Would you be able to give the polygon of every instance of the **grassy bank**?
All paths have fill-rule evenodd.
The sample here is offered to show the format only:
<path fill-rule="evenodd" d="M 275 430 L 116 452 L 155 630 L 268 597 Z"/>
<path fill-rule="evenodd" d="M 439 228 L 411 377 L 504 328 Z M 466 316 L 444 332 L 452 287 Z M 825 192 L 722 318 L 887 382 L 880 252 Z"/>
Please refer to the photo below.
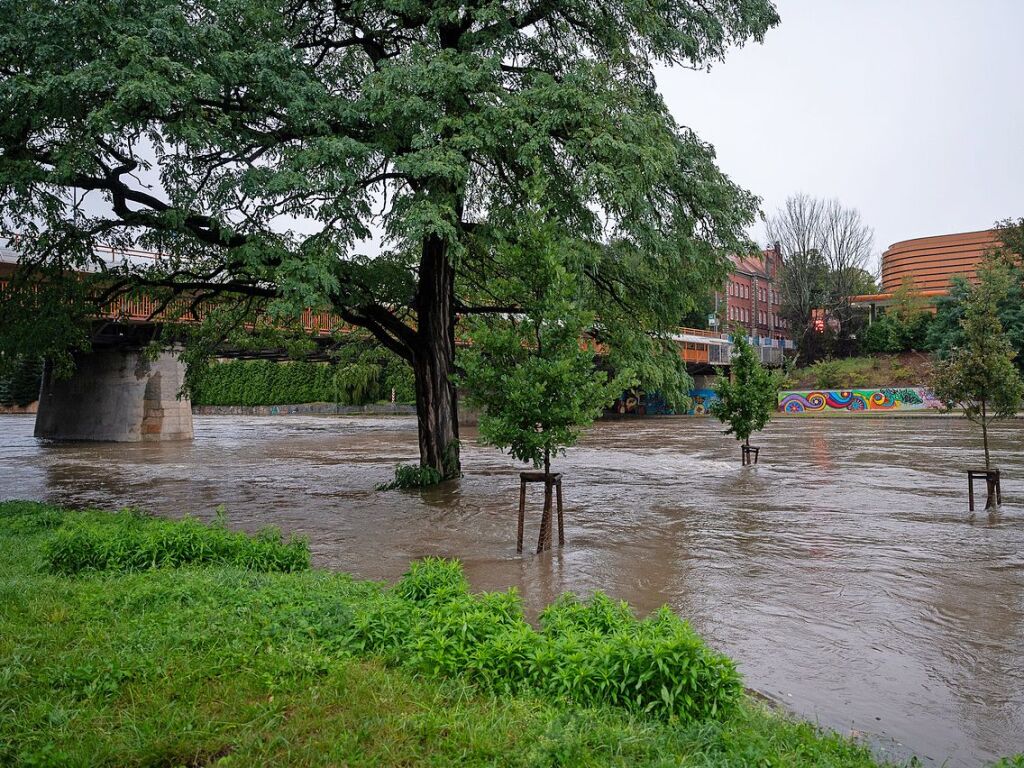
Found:
<path fill-rule="evenodd" d="M 911 352 L 899 354 L 880 354 L 872 356 L 820 361 L 812 365 L 794 369 L 787 377 L 783 388 L 799 390 L 824 389 L 862 389 L 896 387 L 930 386 L 934 363 L 930 354 Z"/>
<path fill-rule="evenodd" d="M 459 568 L 442 560 L 418 564 L 394 589 L 307 567 L 302 544 L 270 533 L 251 538 L 196 523 L 174 524 L 133 514 L 77 513 L 41 505 L 0 502 L 0 764 L 16 766 L 509 765 L 876 766 L 864 747 L 771 712 L 742 694 L 730 661 L 706 648 L 685 624 L 665 615 L 638 622 L 610 600 L 562 601 L 547 612 L 539 631 L 524 624 L 513 594 L 470 596 Z M 607 693 L 628 682 L 628 696 Z"/>

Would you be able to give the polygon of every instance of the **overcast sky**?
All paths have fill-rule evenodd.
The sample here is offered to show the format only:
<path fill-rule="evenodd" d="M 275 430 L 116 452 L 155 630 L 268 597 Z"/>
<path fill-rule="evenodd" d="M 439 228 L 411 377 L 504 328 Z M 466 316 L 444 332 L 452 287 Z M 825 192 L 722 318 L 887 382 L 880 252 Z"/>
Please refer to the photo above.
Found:
<path fill-rule="evenodd" d="M 876 256 L 893 242 L 915 237 L 986 228 L 999 219 L 1024 213 L 1024 0 L 776 0 L 783 22 L 766 36 L 765 43 L 733 51 L 709 73 L 675 70 L 659 72 L 659 83 L 675 118 L 715 146 L 721 166 L 733 179 L 762 198 L 764 212 L 771 214 L 790 193 L 801 191 L 817 196 L 834 197 L 859 210 L 875 232 Z M 763 226 L 753 234 L 764 241 Z"/>

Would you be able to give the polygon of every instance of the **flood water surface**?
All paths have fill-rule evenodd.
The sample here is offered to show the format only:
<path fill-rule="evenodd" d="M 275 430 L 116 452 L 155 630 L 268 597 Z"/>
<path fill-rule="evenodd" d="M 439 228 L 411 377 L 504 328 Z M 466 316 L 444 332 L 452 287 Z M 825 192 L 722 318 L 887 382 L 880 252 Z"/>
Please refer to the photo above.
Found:
<path fill-rule="evenodd" d="M 534 556 L 542 491 L 535 485 L 529 498 L 525 556 L 514 553 L 519 465 L 464 433 L 464 479 L 421 493 L 373 491 L 374 485 L 390 479 L 395 464 L 416 457 L 415 420 L 406 418 L 196 417 L 196 441 L 176 444 L 53 444 L 32 438 L 32 417 L 0 416 L 0 498 L 31 498 L 78 506 L 137 505 L 163 515 L 212 517 L 218 504 L 226 506 L 229 524 L 251 531 L 269 523 L 310 538 L 315 564 L 375 579 L 396 579 L 411 559 L 433 554 L 460 557 L 476 589 L 518 588 L 531 615 L 566 590 L 586 594 L 600 589 L 647 612 L 667 602 L 714 645 L 738 660 L 748 686 L 825 726 L 864 734 L 893 758 L 915 754 L 932 765 L 977 765 L 1024 747 L 1024 425 L 1014 421 L 995 429 L 994 451 L 1004 476 L 1004 506 L 997 515 L 967 513 L 965 466 L 978 464 L 980 448 L 971 424 L 951 419 L 779 419 L 759 438 L 761 465 L 741 468 L 738 447 L 709 419 L 666 418 L 599 423 L 554 467 L 564 473 L 567 548 Z"/>

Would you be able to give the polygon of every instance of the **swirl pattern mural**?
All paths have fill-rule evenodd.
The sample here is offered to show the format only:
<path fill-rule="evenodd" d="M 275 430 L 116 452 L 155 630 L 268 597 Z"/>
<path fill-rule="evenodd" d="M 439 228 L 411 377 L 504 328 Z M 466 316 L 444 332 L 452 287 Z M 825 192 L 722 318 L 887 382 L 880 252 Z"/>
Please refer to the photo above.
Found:
<path fill-rule="evenodd" d="M 842 412 L 873 412 L 923 410 L 941 410 L 944 404 L 937 400 L 928 388 L 886 388 L 881 389 L 828 390 L 812 391 L 784 391 L 779 393 L 779 411 L 794 414 L 808 413 L 823 414 Z"/>

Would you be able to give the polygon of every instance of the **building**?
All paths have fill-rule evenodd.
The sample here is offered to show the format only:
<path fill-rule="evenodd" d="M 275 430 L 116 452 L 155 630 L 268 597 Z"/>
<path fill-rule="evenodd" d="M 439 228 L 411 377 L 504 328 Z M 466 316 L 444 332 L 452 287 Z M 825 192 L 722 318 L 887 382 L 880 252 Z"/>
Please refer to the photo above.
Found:
<path fill-rule="evenodd" d="M 730 332 L 740 327 L 744 328 L 750 336 L 756 339 L 784 341 L 790 339 L 786 320 L 781 315 L 781 293 L 777 281 L 782 265 L 780 248 L 776 245 L 763 251 L 761 256 L 732 256 L 733 268 L 723 292 L 715 293 L 715 312 L 721 329 Z"/>
<path fill-rule="evenodd" d="M 951 279 L 958 275 L 971 279 L 975 278 L 977 265 L 990 252 L 1001 245 L 996 230 L 977 231 L 911 239 L 892 244 L 882 255 L 882 289 L 880 293 L 853 297 L 852 305 L 870 308 L 873 316 L 876 309 L 891 304 L 894 293 L 908 280 L 924 298 L 932 301 L 947 294 Z"/>

